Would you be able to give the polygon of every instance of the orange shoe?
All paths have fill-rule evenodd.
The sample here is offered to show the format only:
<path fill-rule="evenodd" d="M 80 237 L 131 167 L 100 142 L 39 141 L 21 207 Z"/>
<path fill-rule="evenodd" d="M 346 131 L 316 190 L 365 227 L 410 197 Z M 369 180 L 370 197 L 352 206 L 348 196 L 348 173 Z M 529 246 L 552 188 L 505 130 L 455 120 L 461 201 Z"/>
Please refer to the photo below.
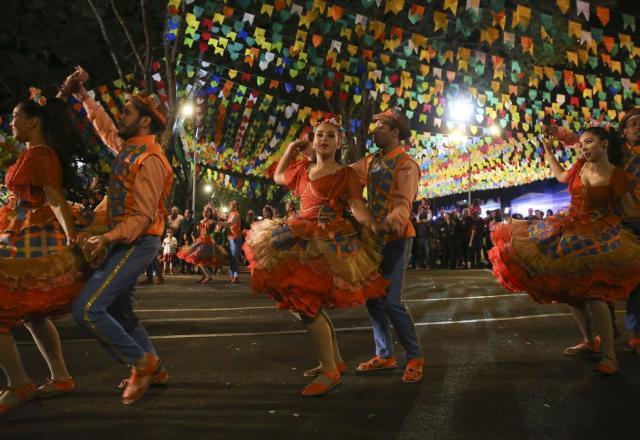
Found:
<path fill-rule="evenodd" d="M 24 404 L 36 398 L 37 389 L 35 385 L 30 381 L 29 383 L 21 387 L 5 386 L 0 394 L 4 395 L 10 393 L 14 395 L 16 399 L 13 403 L 9 404 L 0 404 L 0 416 L 4 415 L 8 413 L 19 406 Z"/>
<path fill-rule="evenodd" d="M 63 394 L 73 392 L 76 388 L 75 382 L 72 377 L 70 377 L 62 381 L 55 381 L 50 378 L 42 385 L 38 387 L 36 397 L 40 399 L 50 397 L 59 394 Z"/>
<path fill-rule="evenodd" d="M 603 359 L 598 363 L 594 369 L 594 371 L 601 374 L 605 376 L 612 376 L 618 372 L 619 366 L 616 358 L 612 359 L 608 357 L 603 357 Z"/>
<path fill-rule="evenodd" d="M 304 371 L 303 376 L 308 377 L 316 377 L 321 372 L 321 368 L 322 367 L 318 366 L 317 367 Z M 340 373 L 341 375 L 346 371 L 348 367 L 346 363 L 344 362 L 336 364 L 337 369 Z"/>
<path fill-rule="evenodd" d="M 409 360 L 406 366 L 402 377 L 402 381 L 406 383 L 413 383 L 422 381 L 423 374 L 424 358 L 415 358 Z"/>
<path fill-rule="evenodd" d="M 157 374 L 161 367 L 160 358 L 149 353 L 146 353 L 145 356 L 147 361 L 146 365 L 142 370 L 132 366 L 131 375 L 127 381 L 127 385 L 122 395 L 122 402 L 126 405 L 132 404 L 141 398 L 151 384 L 155 375 Z"/>
<path fill-rule="evenodd" d="M 396 357 L 383 358 L 379 356 L 376 356 L 356 367 L 356 372 L 361 373 L 366 373 L 376 371 L 386 370 L 391 369 L 395 369 L 397 366 Z"/>
<path fill-rule="evenodd" d="M 635 353 L 640 355 L 640 338 L 636 337 L 630 339 L 629 340 L 625 348 L 625 351 Z"/>
<path fill-rule="evenodd" d="M 564 355 L 571 356 L 589 355 L 594 354 L 600 353 L 601 347 L 601 341 L 600 336 L 596 336 L 592 342 L 584 341 L 574 346 L 566 348 L 563 352 Z"/>
<path fill-rule="evenodd" d="M 168 384 L 169 380 L 169 375 L 167 370 L 163 366 L 154 376 L 150 386 L 163 386 Z M 119 389 L 126 389 L 129 379 L 125 377 L 118 386 Z"/>
<path fill-rule="evenodd" d="M 326 394 L 332 389 L 341 384 L 341 377 L 340 373 L 337 369 L 332 371 L 322 372 L 308 385 L 303 389 L 302 394 L 304 396 L 318 396 Z"/>

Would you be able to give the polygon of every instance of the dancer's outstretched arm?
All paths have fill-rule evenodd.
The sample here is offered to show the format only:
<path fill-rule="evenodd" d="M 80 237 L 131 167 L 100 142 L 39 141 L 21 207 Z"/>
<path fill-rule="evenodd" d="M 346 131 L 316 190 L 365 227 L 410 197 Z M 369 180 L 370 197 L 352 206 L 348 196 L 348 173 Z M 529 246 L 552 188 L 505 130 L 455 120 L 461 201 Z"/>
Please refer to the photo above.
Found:
<path fill-rule="evenodd" d="M 101 105 L 94 100 L 89 94 L 84 85 L 84 81 L 88 80 L 89 77 L 87 73 L 81 66 L 77 66 L 75 71 L 68 77 L 65 83 L 77 83 L 72 87 L 74 97 L 81 101 L 88 117 L 104 144 L 116 154 L 124 147 L 125 141 L 119 136 L 117 126 Z"/>

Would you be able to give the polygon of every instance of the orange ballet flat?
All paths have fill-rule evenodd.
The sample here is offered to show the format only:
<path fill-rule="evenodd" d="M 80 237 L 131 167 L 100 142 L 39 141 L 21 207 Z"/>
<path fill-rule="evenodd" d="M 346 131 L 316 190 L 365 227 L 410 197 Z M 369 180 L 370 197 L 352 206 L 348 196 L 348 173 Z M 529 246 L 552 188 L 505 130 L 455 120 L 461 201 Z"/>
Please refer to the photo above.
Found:
<path fill-rule="evenodd" d="M 37 399 L 45 398 L 53 396 L 59 394 L 63 394 L 73 392 L 76 388 L 75 382 L 72 377 L 70 377 L 62 381 L 55 381 L 50 378 L 43 384 L 38 387 L 37 392 Z"/>
<path fill-rule="evenodd" d="M 355 370 L 359 373 L 365 373 L 384 370 L 393 369 L 397 368 L 397 362 L 395 357 L 383 358 L 379 356 L 376 356 L 371 359 L 365 362 L 360 364 Z"/>
<path fill-rule="evenodd" d="M 302 394 L 304 396 L 318 396 L 326 394 L 332 389 L 341 384 L 341 377 L 340 373 L 337 369 L 325 372 L 320 372 L 316 378 L 308 385 L 303 389 Z"/>
<path fill-rule="evenodd" d="M 10 404 L 0 404 L 0 416 L 5 415 L 14 409 L 36 398 L 37 389 L 35 385 L 31 382 L 21 387 L 5 386 L 0 394 L 10 393 L 14 394 L 17 399 L 14 403 Z"/>
<path fill-rule="evenodd" d="M 321 372 L 321 368 L 322 367 L 318 366 L 317 367 L 304 371 L 303 376 L 306 377 L 316 377 Z M 348 367 L 346 363 L 344 362 L 336 364 L 337 370 L 342 374 L 346 371 Z"/>

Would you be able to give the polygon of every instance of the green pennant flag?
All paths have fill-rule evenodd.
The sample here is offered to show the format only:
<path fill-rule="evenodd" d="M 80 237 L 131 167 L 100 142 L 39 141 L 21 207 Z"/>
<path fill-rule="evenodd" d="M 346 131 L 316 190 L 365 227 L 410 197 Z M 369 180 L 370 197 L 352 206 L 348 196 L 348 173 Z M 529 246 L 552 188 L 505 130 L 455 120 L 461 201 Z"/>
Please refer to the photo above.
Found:
<path fill-rule="evenodd" d="M 623 13 L 622 15 L 623 21 L 623 27 L 624 29 L 631 28 L 634 33 L 636 30 L 636 26 L 635 17 L 632 15 Z"/>
<path fill-rule="evenodd" d="M 637 62 L 634 60 L 628 60 L 624 62 L 624 69 L 625 73 L 629 76 L 633 76 L 636 70 L 637 66 Z"/>
<path fill-rule="evenodd" d="M 553 22 L 553 19 L 551 15 L 543 13 L 541 13 L 540 16 L 541 24 L 550 35 L 556 32 L 556 28 Z"/>

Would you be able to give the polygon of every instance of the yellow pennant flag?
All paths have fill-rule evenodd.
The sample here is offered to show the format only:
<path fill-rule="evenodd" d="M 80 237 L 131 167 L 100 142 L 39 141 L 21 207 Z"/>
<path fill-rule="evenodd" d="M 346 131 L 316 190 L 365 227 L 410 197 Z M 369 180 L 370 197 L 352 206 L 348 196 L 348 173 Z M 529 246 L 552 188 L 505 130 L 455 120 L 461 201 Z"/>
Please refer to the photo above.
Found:
<path fill-rule="evenodd" d="M 559 8 L 563 14 L 566 14 L 570 6 L 570 0 L 556 0 L 556 3 Z"/>
<path fill-rule="evenodd" d="M 568 33 L 569 37 L 576 36 L 574 37 L 579 38 L 582 30 L 582 26 L 581 23 L 573 21 L 569 21 L 568 26 Z"/>
<path fill-rule="evenodd" d="M 457 14 L 458 0 L 444 0 L 443 9 L 444 10 L 450 9 L 454 16 Z"/>
<path fill-rule="evenodd" d="M 434 31 L 437 31 L 441 29 L 445 32 L 447 31 L 448 27 L 448 16 L 444 13 L 439 11 L 435 11 L 433 16 L 435 27 Z"/>
<path fill-rule="evenodd" d="M 269 16 L 271 19 L 273 12 L 274 8 L 273 5 L 265 4 L 263 4 L 260 12 L 261 14 L 265 14 Z"/>
<path fill-rule="evenodd" d="M 404 6 L 404 0 L 387 0 L 385 6 L 385 7 L 384 13 L 393 12 L 391 13 L 397 14 L 401 12 L 403 10 Z"/>

